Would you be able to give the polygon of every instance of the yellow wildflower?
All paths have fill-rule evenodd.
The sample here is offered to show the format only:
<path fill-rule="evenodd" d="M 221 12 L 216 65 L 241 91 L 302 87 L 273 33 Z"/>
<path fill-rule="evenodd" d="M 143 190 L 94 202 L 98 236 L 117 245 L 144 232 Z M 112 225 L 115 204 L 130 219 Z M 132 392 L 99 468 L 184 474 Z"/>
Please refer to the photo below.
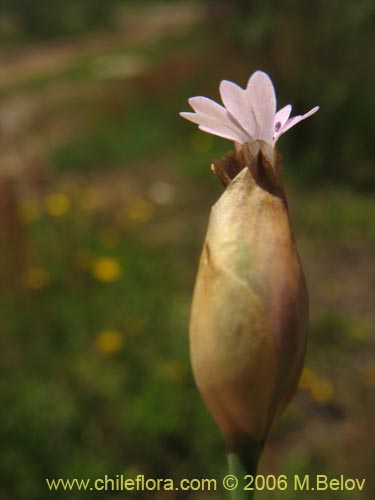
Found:
<path fill-rule="evenodd" d="M 126 213 L 128 218 L 137 222 L 147 222 L 151 218 L 154 208 L 152 204 L 143 199 L 139 198 L 130 205 L 127 209 Z"/>
<path fill-rule="evenodd" d="M 111 354 L 119 350 L 122 346 L 123 342 L 123 338 L 120 332 L 112 329 L 108 329 L 101 332 L 96 336 L 95 343 L 96 349 L 100 352 L 104 354 Z"/>
<path fill-rule="evenodd" d="M 334 394 L 334 389 L 330 381 L 324 378 L 316 378 L 313 383 L 311 389 L 311 394 L 314 399 L 320 403 L 325 403 L 331 400 Z"/>
<path fill-rule="evenodd" d="M 98 281 L 107 283 L 115 281 L 120 277 L 122 271 L 120 263 L 116 260 L 112 258 L 106 257 L 104 258 L 100 258 L 94 261 L 92 268 L 93 275 Z"/>
<path fill-rule="evenodd" d="M 42 289 L 44 287 L 49 283 L 50 279 L 49 273 L 41 267 L 34 267 L 29 269 L 26 273 L 24 277 L 24 283 L 26 287 L 36 290 Z"/>
<path fill-rule="evenodd" d="M 45 207 L 48 214 L 54 217 L 60 217 L 65 215 L 70 209 L 71 203 L 69 198 L 66 194 L 62 193 L 54 193 L 46 197 L 45 202 Z"/>
<path fill-rule="evenodd" d="M 311 387 L 314 382 L 316 378 L 316 375 L 314 371 L 310 368 L 305 367 L 302 372 L 301 377 L 299 381 L 299 388 L 302 389 L 307 389 L 311 388 Z"/>

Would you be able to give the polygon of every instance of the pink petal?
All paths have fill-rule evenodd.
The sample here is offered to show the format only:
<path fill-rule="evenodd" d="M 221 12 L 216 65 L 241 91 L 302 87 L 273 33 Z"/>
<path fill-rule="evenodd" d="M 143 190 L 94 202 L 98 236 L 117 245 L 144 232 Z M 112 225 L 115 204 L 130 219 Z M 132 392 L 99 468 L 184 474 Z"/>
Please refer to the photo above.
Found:
<path fill-rule="evenodd" d="M 246 92 L 247 99 L 249 100 L 253 111 L 256 123 L 256 131 L 255 138 L 270 142 L 274 134 L 274 121 L 276 110 L 276 100 L 275 91 L 271 80 L 267 74 L 261 71 L 256 71 L 250 78 L 247 85 Z"/>
<path fill-rule="evenodd" d="M 249 140 L 248 138 L 244 138 L 229 131 L 227 133 L 224 129 L 218 128 L 213 128 L 207 127 L 202 125 L 202 126 L 197 127 L 201 130 L 208 133 L 215 135 L 219 137 L 225 138 L 234 141 L 237 145 L 237 143 L 241 144 L 241 145 Z"/>
<path fill-rule="evenodd" d="M 228 111 L 224 107 L 212 100 L 208 98 L 200 96 L 189 98 L 189 103 L 191 107 L 195 110 L 198 115 L 205 116 L 212 118 L 220 122 L 227 127 L 235 131 L 238 137 L 242 136 L 245 142 L 250 139 L 245 133 L 239 125 L 230 118 Z"/>
<path fill-rule="evenodd" d="M 208 98 L 201 96 L 197 96 L 189 99 L 188 101 L 190 105 L 194 110 L 196 112 L 200 114 L 209 116 L 214 117 L 220 120 L 226 121 L 229 120 L 226 109 L 222 106 L 214 101 Z"/>
<path fill-rule="evenodd" d="M 227 138 L 231 140 L 240 140 L 241 143 L 248 141 L 249 139 L 243 130 L 235 123 L 231 119 L 226 109 L 211 99 L 201 96 L 197 96 L 189 99 L 189 103 L 196 113 L 181 113 L 181 116 L 202 126 L 204 130 L 219 136 Z"/>
<path fill-rule="evenodd" d="M 248 97 L 243 89 L 231 81 L 223 80 L 220 84 L 220 95 L 226 109 L 246 132 L 250 139 L 254 138 L 255 126 L 254 117 Z"/>
<path fill-rule="evenodd" d="M 243 143 L 249 140 L 244 132 L 239 129 L 233 124 L 230 126 L 222 121 L 208 116 L 196 113 L 187 112 L 181 112 L 180 116 L 194 123 L 198 124 L 200 129 L 207 132 L 238 142 Z"/>
<path fill-rule="evenodd" d="M 292 106 L 288 104 L 277 112 L 274 119 L 274 133 L 276 133 L 282 128 L 289 117 L 291 112 Z M 281 123 L 280 124 L 277 131 L 275 127 L 277 123 Z"/>
<path fill-rule="evenodd" d="M 282 134 L 301 121 L 307 118 L 315 113 L 319 110 L 319 106 L 317 106 L 313 108 L 308 112 L 303 115 L 298 115 L 294 117 L 288 119 L 284 125 L 279 132 L 278 138 L 281 134 Z"/>

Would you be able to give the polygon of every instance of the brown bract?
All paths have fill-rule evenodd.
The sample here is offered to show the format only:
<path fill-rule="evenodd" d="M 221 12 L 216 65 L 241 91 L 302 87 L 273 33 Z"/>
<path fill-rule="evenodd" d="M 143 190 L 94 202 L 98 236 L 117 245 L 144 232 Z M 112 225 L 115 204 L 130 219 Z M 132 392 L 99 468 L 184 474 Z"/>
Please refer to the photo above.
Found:
<path fill-rule="evenodd" d="M 303 272 L 291 229 L 285 192 L 278 174 L 280 158 L 272 147 L 260 140 L 244 145 L 237 155 L 231 154 L 214 163 L 212 168 L 226 188 L 223 194 L 212 208 L 196 281 L 190 319 L 190 338 L 192 366 L 196 383 L 207 406 L 225 438 L 229 450 L 240 454 L 250 446 L 261 449 L 275 420 L 282 413 L 295 390 L 303 365 L 308 327 L 308 298 Z"/>

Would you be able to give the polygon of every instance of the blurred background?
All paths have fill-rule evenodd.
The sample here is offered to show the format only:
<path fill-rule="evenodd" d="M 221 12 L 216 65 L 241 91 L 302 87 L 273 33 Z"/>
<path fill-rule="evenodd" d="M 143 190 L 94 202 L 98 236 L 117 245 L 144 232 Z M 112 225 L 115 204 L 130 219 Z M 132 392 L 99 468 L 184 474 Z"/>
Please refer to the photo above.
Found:
<path fill-rule="evenodd" d="M 205 134 L 178 116 L 192 95 L 205 95 L 217 100 L 220 79 L 230 79 L 244 86 L 250 74 L 258 68 L 269 73 L 277 88 L 279 108 L 291 102 L 297 115 L 319 104 L 320 112 L 282 137 L 277 146 L 283 157 L 283 176 L 289 196 L 294 230 L 308 280 L 311 299 L 311 331 L 307 360 L 297 395 L 272 434 L 260 466 L 260 473 L 344 475 L 368 480 L 366 492 L 320 492 L 319 499 L 370 499 L 375 376 L 373 308 L 374 294 L 373 253 L 375 240 L 373 195 L 375 184 L 371 130 L 373 123 L 373 4 L 370 0 L 262 1 L 251 0 L 154 2 L 143 0 L 3 0 L 0 6 L 0 438 L 0 500 L 40 500 L 51 498 L 44 479 L 145 474 L 149 477 L 222 477 L 226 470 L 225 446 L 195 387 L 190 370 L 187 331 L 191 293 L 210 208 L 223 190 L 210 171 L 210 162 L 232 148 L 231 142 Z M 225 499 L 225 492 L 210 493 L 100 493 L 99 498 Z M 257 499 L 301 499 L 301 493 L 291 491 L 258 493 Z M 53 498 L 93 499 L 93 493 L 60 491 Z M 312 500 L 316 495 L 305 492 L 302 499 Z"/>

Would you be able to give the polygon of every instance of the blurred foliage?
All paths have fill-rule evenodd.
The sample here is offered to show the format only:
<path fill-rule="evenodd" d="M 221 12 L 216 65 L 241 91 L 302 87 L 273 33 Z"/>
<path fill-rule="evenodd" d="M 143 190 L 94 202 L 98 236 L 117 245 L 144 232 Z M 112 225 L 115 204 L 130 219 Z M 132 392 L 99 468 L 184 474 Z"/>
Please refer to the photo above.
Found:
<path fill-rule="evenodd" d="M 277 89 L 280 107 L 291 101 L 297 114 L 320 104 L 320 113 L 281 138 L 278 147 L 284 159 L 283 177 L 286 183 L 295 233 L 307 276 L 311 298 L 311 334 L 307 362 L 297 396 L 271 436 L 259 472 L 294 475 L 321 474 L 371 478 L 368 438 L 373 417 L 374 360 L 372 330 L 372 279 L 370 269 L 375 238 L 373 220 L 374 204 L 369 192 L 375 187 L 370 146 L 372 84 L 370 70 L 370 3 L 363 1 L 202 2 L 210 15 L 190 28 L 144 42 L 120 41 L 82 53 L 79 32 L 107 25 L 117 10 L 116 2 L 37 2 L 14 0 L 5 5 L 19 17 L 27 69 L 1 85 L 0 121 L 2 163 L 0 179 L 0 416 L 0 498 L 6 500 L 38 500 L 51 498 L 43 480 L 47 477 L 94 477 L 144 474 L 150 477 L 222 477 L 225 470 L 224 445 L 194 386 L 188 360 L 187 329 L 192 286 L 208 213 L 222 188 L 209 170 L 211 157 L 219 157 L 233 146 L 229 142 L 204 133 L 178 116 L 191 95 L 206 95 L 218 100 L 218 82 L 225 77 L 244 85 L 250 73 L 259 67 L 269 72 Z M 35 69 L 29 57 L 29 40 L 66 36 L 70 56 L 49 70 L 50 60 L 42 67 L 44 52 L 32 45 Z M 258 499 L 299 499 L 300 492 L 258 492 Z M 320 492 L 321 500 L 371 498 L 365 494 Z M 170 499 L 225 498 L 223 490 L 214 495 L 177 493 Z M 92 493 L 79 492 L 55 498 L 92 498 Z M 155 1 L 123 3 L 152 9 Z M 52 52 L 64 43 L 41 45 Z M 18 58 L 22 61 L 22 45 L 17 38 Z M 110 492 L 100 498 L 115 498 Z M 315 498 L 312 491 L 303 497 Z"/>
<path fill-rule="evenodd" d="M 179 282 L 176 261 L 169 259 L 169 250 L 146 236 L 156 206 L 139 198 L 124 199 L 114 221 L 112 212 L 101 207 L 99 192 L 76 183 L 59 192 L 53 192 L 40 201 L 26 200 L 21 206 L 27 222 L 26 236 L 32 247 L 32 260 L 24 271 L 16 267 L 9 269 L 8 286 L 1 294 L 2 343 L 0 389 L 5 412 L 1 413 L 0 433 L 3 451 L 0 466 L 6 489 L 15 498 L 39 499 L 48 497 L 43 477 L 55 476 L 57 472 L 74 477 L 124 473 L 133 475 L 135 464 L 155 477 L 171 474 L 170 459 L 180 464 L 172 474 L 181 474 L 189 462 L 194 462 L 197 475 L 207 458 L 199 451 L 200 459 L 193 458 L 195 448 L 200 447 L 193 429 L 210 423 L 196 394 L 191 378 L 184 332 L 188 314 L 188 297 Z M 80 498 L 91 498 L 91 494 L 80 493 Z M 138 225 L 146 227 L 140 233 Z"/>
<path fill-rule="evenodd" d="M 125 114 L 115 119 L 105 115 L 97 120 L 97 124 L 90 133 L 77 137 L 57 150 L 52 159 L 53 165 L 60 170 L 95 169 L 104 165 L 124 164 L 141 157 L 150 157 L 167 149 L 170 139 L 168 122 L 172 116 L 160 104 L 144 100 L 130 107 Z M 138 131 L 143 129 L 146 122 L 148 123 L 148 129 L 141 134 Z"/>
<path fill-rule="evenodd" d="M 0 4 L 0 14 L 5 20 L 0 26 L 0 36 L 2 31 L 11 34 L 15 31 L 22 34 L 22 38 L 39 40 L 76 35 L 93 30 L 113 27 L 116 23 L 116 7 L 120 6 L 131 7 L 139 7 L 140 4 L 146 7 L 155 4 L 155 0 L 37 0 L 3 0 Z M 184 0 L 164 0 L 164 4 L 181 2 Z"/>
<path fill-rule="evenodd" d="M 101 0 L 41 0 L 37 1 L 29 0 L 3 0 L 0 8 L 0 12 L 4 15 L 12 16 L 13 20 L 25 36 L 40 39 L 58 37 L 64 35 L 73 35 L 96 28 L 108 27 L 111 22 L 112 10 L 113 6 L 119 3 L 119 0 L 107 0 L 104 2 Z"/>

